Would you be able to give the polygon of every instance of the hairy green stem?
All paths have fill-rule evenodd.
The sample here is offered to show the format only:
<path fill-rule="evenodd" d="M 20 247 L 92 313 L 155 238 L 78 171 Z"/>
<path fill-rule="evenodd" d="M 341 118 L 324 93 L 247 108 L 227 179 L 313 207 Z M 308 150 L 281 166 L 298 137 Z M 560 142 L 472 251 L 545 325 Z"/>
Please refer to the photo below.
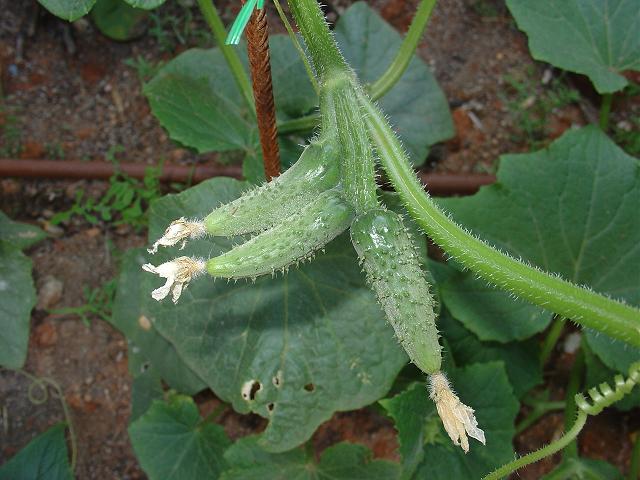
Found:
<path fill-rule="evenodd" d="M 566 319 L 558 315 L 553 321 L 551 326 L 548 331 L 541 349 L 540 356 L 540 363 L 541 367 L 544 367 L 552 353 L 554 348 L 562 334 L 564 329 Z"/>
<path fill-rule="evenodd" d="M 573 426 L 564 436 L 550 444 L 536 451 L 530 453 L 502 466 L 496 470 L 484 477 L 483 480 L 498 480 L 509 475 L 519 469 L 525 466 L 538 461 L 561 450 L 576 438 L 586 423 L 587 414 L 580 410 Z"/>
<path fill-rule="evenodd" d="M 217 44 L 223 55 L 241 93 L 250 111 L 255 114 L 255 108 L 251 84 L 247 74 L 234 47 L 225 44 L 227 33 L 223 23 L 212 1 L 213 0 L 197 0 L 201 12 L 212 32 L 215 38 Z"/>
<path fill-rule="evenodd" d="M 561 410 L 565 408 L 565 402 L 561 401 L 550 401 L 548 402 L 537 402 L 532 404 L 532 409 L 530 413 L 516 425 L 515 429 L 516 431 L 516 435 L 520 434 L 536 422 L 543 416 L 552 411 Z"/>
<path fill-rule="evenodd" d="M 602 96 L 602 99 L 599 116 L 599 124 L 601 129 L 606 132 L 608 130 L 610 113 L 612 104 L 613 94 L 611 93 L 607 93 Z"/>
<path fill-rule="evenodd" d="M 370 96 L 374 101 L 384 96 L 398 81 L 403 75 L 413 56 L 436 3 L 436 0 L 422 0 L 413 19 L 410 27 L 394 59 L 387 69 L 369 88 Z"/>
<path fill-rule="evenodd" d="M 403 148 L 383 114 L 364 96 L 361 100 L 371 137 L 376 147 L 379 158 L 391 182 L 412 216 L 431 238 L 449 255 L 489 283 L 587 327 L 596 329 L 610 336 L 627 342 L 635 346 L 640 346 L 640 310 L 580 287 L 528 265 L 505 254 L 476 237 L 456 223 L 440 209 L 424 190 L 411 167 Z"/>
<path fill-rule="evenodd" d="M 321 81 L 327 77 L 334 71 L 351 71 L 351 70 L 339 50 L 331 32 L 327 24 L 323 13 L 316 0 L 289 0 L 288 2 L 292 13 L 308 48 L 317 76 Z"/>
<path fill-rule="evenodd" d="M 577 352 L 571 372 L 566 392 L 566 404 L 564 414 L 565 430 L 571 427 L 575 418 L 577 407 L 575 400 L 576 395 L 580 389 L 584 370 L 584 354 L 580 348 Z M 578 458 L 578 446 L 576 441 L 571 441 L 566 447 L 563 453 L 563 459 Z"/>

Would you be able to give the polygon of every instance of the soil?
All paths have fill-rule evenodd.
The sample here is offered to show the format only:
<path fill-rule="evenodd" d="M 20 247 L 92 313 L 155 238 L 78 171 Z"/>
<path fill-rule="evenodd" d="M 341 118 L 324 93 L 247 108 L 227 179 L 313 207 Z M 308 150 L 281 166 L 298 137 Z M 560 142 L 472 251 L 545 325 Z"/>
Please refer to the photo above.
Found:
<path fill-rule="evenodd" d="M 211 39 L 195 8 L 171 2 L 156 11 L 156 20 L 146 34 L 130 42 L 115 42 L 100 35 L 88 18 L 69 25 L 44 12 L 34 0 L 20 2 L 0 0 L 0 57 L 2 97 L 0 157 L 96 160 L 115 159 L 155 165 L 160 159 L 187 164 L 220 161 L 216 155 L 198 155 L 171 142 L 151 113 L 141 90 L 141 81 L 136 70 L 123 62 L 141 57 L 151 64 L 167 60 L 190 46 L 211 44 Z M 501 0 L 450 0 L 438 3 L 419 51 L 433 70 L 450 103 L 457 136 L 432 149 L 425 168 L 442 172 L 493 172 L 500 154 L 530 150 L 532 144 L 542 146 L 571 126 L 592 122 L 596 110 L 585 86 L 573 77 L 560 80 L 584 94 L 582 99 L 545 110 L 537 108 L 560 73 L 531 59 L 524 34 L 518 31 Z M 86 325 L 75 315 L 54 315 L 41 308 L 34 309 L 28 359 L 24 369 L 36 376 L 54 378 L 64 393 L 78 437 L 79 452 L 77 474 L 80 479 L 144 479 L 127 436 L 131 383 L 127 368 L 127 350 L 125 337 L 96 315 Z M 64 284 L 60 298 L 48 298 L 50 309 L 84 305 L 84 287 L 95 288 L 116 276 L 118 252 L 146 243 L 144 234 L 126 226 L 93 225 L 79 219 L 55 228 L 48 222 L 55 213 L 69 208 L 80 187 L 96 199 L 108 189 L 108 182 L 1 179 L 0 208 L 13 218 L 43 226 L 53 237 L 30 249 L 36 285 L 41 293 L 53 277 Z M 29 378 L 14 372 L 0 371 L 0 391 L 4 432 L 0 439 L 0 464 L 49 426 L 65 418 L 56 396 L 37 406 L 28 400 Z M 393 423 L 372 409 L 337 414 L 317 431 L 312 442 L 318 452 L 342 439 L 362 443 L 372 449 L 376 458 L 399 459 Z M 629 465 L 631 425 L 639 422 L 636 416 L 609 412 L 589 421 L 580 443 L 582 453 L 593 458 L 604 458 L 625 470 Z M 562 430 L 562 414 L 549 414 L 515 440 L 517 451 L 522 454 L 543 445 Z M 406 31 L 418 1 L 374 0 L 372 6 L 399 31 Z M 240 416 L 227 409 L 217 419 L 233 439 L 264 429 L 264 421 L 257 416 Z M 522 119 L 514 116 L 509 105 L 528 105 L 534 118 L 545 112 L 541 128 L 529 135 L 523 132 Z M 568 370 L 549 370 L 545 376 L 555 398 L 562 398 Z M 555 457 L 518 473 L 524 479 L 538 478 L 560 460 Z M 220 402 L 210 392 L 196 396 L 203 414 L 213 411 Z M 226 23 L 236 15 L 239 2 L 216 1 Z M 325 1 L 331 20 L 335 20 L 352 0 Z M 508 79 L 530 84 L 528 96 L 520 97 Z M 282 30 L 273 11 L 270 15 L 272 32 Z M 556 364 L 571 365 L 571 357 Z"/>

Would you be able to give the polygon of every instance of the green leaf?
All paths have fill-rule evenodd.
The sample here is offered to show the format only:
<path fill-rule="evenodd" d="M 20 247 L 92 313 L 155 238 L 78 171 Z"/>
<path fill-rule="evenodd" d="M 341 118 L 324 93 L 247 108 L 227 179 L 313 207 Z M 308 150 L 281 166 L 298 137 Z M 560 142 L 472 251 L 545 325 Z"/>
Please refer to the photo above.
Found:
<path fill-rule="evenodd" d="M 547 327 L 552 318 L 553 314 L 523 300 L 514 298 L 504 291 L 498 290 L 465 272 L 455 272 L 440 289 L 442 299 L 455 318 L 460 320 L 482 340 L 504 342 L 526 339 Z"/>
<path fill-rule="evenodd" d="M 636 287 L 640 274 L 640 216 L 636 213 L 640 202 L 640 165 L 638 160 L 626 154 L 595 126 L 569 131 L 544 150 L 528 154 L 506 155 L 501 158 L 496 185 L 482 188 L 475 196 L 439 201 L 457 221 L 491 243 L 547 271 L 554 272 L 575 283 L 589 286 L 595 290 L 636 305 L 640 303 L 640 290 Z M 500 318 L 486 314 L 481 323 L 466 316 L 457 317 L 475 334 L 506 340 L 510 322 L 527 320 L 515 315 Z M 541 330 L 548 324 L 542 315 L 537 330 Z M 451 281 L 447 286 L 449 293 L 457 286 Z M 456 306 L 447 304 L 455 315 Z"/>
<path fill-rule="evenodd" d="M 148 16 L 148 12 L 131 6 L 123 0 L 98 0 L 91 12 L 90 16 L 102 34 L 112 39 L 119 41 L 123 41 L 130 40 L 144 33 L 145 25 L 145 20 Z"/>
<path fill-rule="evenodd" d="M 525 341 L 508 343 L 482 342 L 459 322 L 453 318 L 448 311 L 442 310 L 438 326 L 450 349 L 450 353 L 453 357 L 456 365 L 463 366 L 481 362 L 500 361 L 504 363 L 509 380 L 518 399 L 535 386 L 541 383 L 543 379 L 539 361 L 539 349 L 536 341 L 532 339 Z"/>
<path fill-rule="evenodd" d="M 507 5 L 514 16 L 518 25 L 529 37 L 529 47 L 534 58 L 548 62 L 560 68 L 587 75 L 600 93 L 609 93 L 621 90 L 629 82 L 620 74 L 626 70 L 640 70 L 640 11 L 636 0 L 561 0 L 507 0 Z"/>
<path fill-rule="evenodd" d="M 133 447 L 140 464 L 151 480 L 216 479 L 227 466 L 222 454 L 230 442 L 221 426 L 209 423 L 203 423 L 193 399 L 182 395 L 174 395 L 167 402 L 155 401 L 147 412 L 129 426 L 129 433 Z"/>
<path fill-rule="evenodd" d="M 67 21 L 74 21 L 88 13 L 96 2 L 96 0 L 38 0 L 41 5 L 43 6 L 53 14 Z"/>
<path fill-rule="evenodd" d="M 0 241 L 0 366 L 14 369 L 21 368 L 26 358 L 27 352 L 31 311 L 36 301 L 36 293 L 31 274 L 32 261 L 17 248 L 3 241 Z"/>
<path fill-rule="evenodd" d="M 6 215 L 0 211 L 0 240 L 8 243 L 18 248 L 23 249 L 27 248 L 39 242 L 48 236 L 46 233 L 38 227 L 23 223 L 13 221 Z"/>
<path fill-rule="evenodd" d="M 200 153 L 244 149 L 257 143 L 257 135 L 254 123 L 247 114 L 247 108 L 236 85 L 222 54 L 219 49 L 191 49 L 179 55 L 159 70 L 156 76 L 146 84 L 143 90 L 149 101 L 154 114 L 173 139 L 186 146 L 194 148 Z"/>
<path fill-rule="evenodd" d="M 65 435 L 65 424 L 61 423 L 52 427 L 34 439 L 7 462 L 0 467 L 0 480 L 73 480 L 73 475 L 69 463 Z"/>
<path fill-rule="evenodd" d="M 414 163 L 420 166 L 425 160 L 430 146 L 453 136 L 454 130 L 446 98 L 430 70 L 420 58 L 414 57 L 402 77 L 390 92 L 380 100 L 380 106 L 389 117 Z M 384 72 L 391 63 L 402 42 L 402 36 L 379 16 L 375 11 L 364 2 L 357 2 L 343 13 L 336 25 L 334 32 L 339 45 L 345 57 L 358 74 L 362 82 L 373 82 Z"/>
<path fill-rule="evenodd" d="M 519 406 L 518 401 L 514 396 L 502 363 L 493 362 L 473 365 L 450 372 L 449 378 L 461 401 L 473 408 L 480 427 L 485 431 L 487 446 L 470 439 L 470 452 L 466 454 L 452 443 L 441 424 L 434 405 L 428 398 L 428 393 L 424 384 L 413 385 L 399 395 L 381 402 L 396 423 L 399 434 L 405 479 L 410 477 L 415 468 L 415 478 L 432 480 L 478 478 L 513 458 L 512 438 L 516 432 L 513 425 Z"/>
<path fill-rule="evenodd" d="M 148 10 L 153 9 L 163 4 L 167 0 L 124 0 L 133 7 Z"/>
<path fill-rule="evenodd" d="M 161 400 L 163 397 L 163 390 L 161 382 L 161 376 L 152 368 L 149 368 L 133 378 L 131 397 L 131 413 L 128 421 L 132 423 L 148 410 L 154 400 Z"/>
<path fill-rule="evenodd" d="M 355 409 L 371 403 L 386 393 L 406 359 L 373 296 L 365 285 L 349 240 L 345 236 L 334 242 L 311 263 L 289 271 L 287 275 L 234 284 L 205 277 L 191 283 L 176 306 L 170 302 L 159 303 L 150 298 L 150 292 L 158 286 L 159 279 L 141 271 L 131 279 L 144 295 L 141 311 L 164 337 L 170 340 L 182 360 L 215 391 L 217 395 L 241 413 L 253 411 L 271 420 L 260 441 L 271 451 L 287 450 L 308 439 L 319 424 L 331 417 L 334 412 Z M 176 195 L 170 195 L 153 203 L 150 210 L 150 238 L 156 240 L 172 220 L 180 217 L 201 218 L 221 203 L 235 199 L 249 185 L 231 179 L 216 178 Z M 231 248 L 232 240 L 223 238 L 190 241 L 180 255 L 209 258 Z M 164 249 L 148 261 L 158 265 L 178 255 L 176 249 Z"/>
<path fill-rule="evenodd" d="M 623 477 L 616 467 L 605 461 L 585 458 L 567 458 L 551 472 L 543 476 L 541 480 L 623 480 Z"/>
<path fill-rule="evenodd" d="M 311 452 L 298 448 L 285 453 L 273 454 L 260 448 L 258 436 L 250 436 L 239 440 L 226 451 L 225 457 L 231 468 L 220 477 L 223 480 L 358 480 L 391 480 L 399 478 L 400 469 L 398 465 L 392 462 L 383 460 L 372 460 L 370 451 L 361 445 L 342 443 L 333 446 L 324 451 L 317 463 Z"/>
<path fill-rule="evenodd" d="M 144 249 L 134 249 L 125 253 L 122 260 L 120 274 L 110 323 L 120 330 L 127 338 L 129 346 L 129 370 L 134 378 L 145 372 L 152 370 L 173 388 L 183 393 L 194 394 L 205 388 L 205 383 L 184 362 L 169 341 L 162 337 L 151 321 L 142 311 L 142 302 L 148 291 L 143 288 L 140 283 L 140 277 L 141 265 L 145 263 Z"/>

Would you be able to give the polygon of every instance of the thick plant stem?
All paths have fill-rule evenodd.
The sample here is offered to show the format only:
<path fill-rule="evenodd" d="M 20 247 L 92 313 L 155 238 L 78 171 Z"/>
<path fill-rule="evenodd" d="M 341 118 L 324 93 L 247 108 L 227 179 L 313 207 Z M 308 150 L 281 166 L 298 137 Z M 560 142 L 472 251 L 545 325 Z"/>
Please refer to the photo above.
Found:
<path fill-rule="evenodd" d="M 333 71 L 351 71 L 339 50 L 326 22 L 324 15 L 316 0 L 288 0 L 289 6 L 307 46 L 309 52 L 318 78 L 322 81 L 328 72 Z"/>
<path fill-rule="evenodd" d="M 213 0 L 198 0 L 198 4 L 202 14 L 211 30 L 218 46 L 222 53 L 241 93 L 251 113 L 255 111 L 250 81 L 233 46 L 226 45 L 225 41 L 227 33 L 223 23 L 212 1 Z"/>
<path fill-rule="evenodd" d="M 413 19 L 410 27 L 393 61 L 386 70 L 369 88 L 370 96 L 374 101 L 384 96 L 397 82 L 401 78 L 412 59 L 419 42 L 436 3 L 436 0 L 422 0 Z"/>
<path fill-rule="evenodd" d="M 276 116 L 272 84 L 267 22 L 266 17 L 266 8 L 254 10 L 246 29 L 248 55 L 250 66 L 257 121 L 263 157 L 263 161 L 266 180 L 269 181 L 280 174 L 280 160 L 277 136 Z"/>
<path fill-rule="evenodd" d="M 587 414 L 580 410 L 573 426 L 564 436 L 550 444 L 534 452 L 528 454 L 502 466 L 493 472 L 483 478 L 483 480 L 498 480 L 507 476 L 519 469 L 525 466 L 538 461 L 561 450 L 576 438 L 586 423 Z"/>
<path fill-rule="evenodd" d="M 636 346 L 640 346 L 640 311 L 624 304 L 580 287 L 528 265 L 503 253 L 476 237 L 456 223 L 440 209 L 425 191 L 411 168 L 403 147 L 383 115 L 365 96 L 361 99 L 369 131 L 381 162 L 391 182 L 415 220 L 433 240 L 449 255 L 489 283 L 513 293 L 535 304 L 571 319 L 581 325 L 595 329 Z"/>

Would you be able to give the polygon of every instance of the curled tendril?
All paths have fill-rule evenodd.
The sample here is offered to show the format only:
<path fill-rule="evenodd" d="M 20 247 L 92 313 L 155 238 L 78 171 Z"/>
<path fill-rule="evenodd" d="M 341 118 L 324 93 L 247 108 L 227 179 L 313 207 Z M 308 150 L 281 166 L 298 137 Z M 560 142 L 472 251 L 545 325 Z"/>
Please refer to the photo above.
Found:
<path fill-rule="evenodd" d="M 620 375 L 614 376 L 615 389 L 611 388 L 609 384 L 605 382 L 594 388 L 589 389 L 588 393 L 593 403 L 589 403 L 583 394 L 576 394 L 575 399 L 578 410 L 578 415 L 574 424 L 566 434 L 548 445 L 504 465 L 484 477 L 483 480 L 497 480 L 505 477 L 525 466 L 538 461 L 557 452 L 565 447 L 576 438 L 584 426 L 589 415 L 597 415 L 603 410 L 621 399 L 633 389 L 635 385 L 640 383 L 640 362 L 636 362 L 630 366 L 627 380 Z"/>
<path fill-rule="evenodd" d="M 27 393 L 28 400 L 34 405 L 41 405 L 48 401 L 49 397 L 49 388 L 53 389 L 54 393 L 53 397 L 57 398 L 60 402 L 62 407 L 68 429 L 71 446 L 71 472 L 75 471 L 77 460 L 77 439 L 69 408 L 65 400 L 62 388 L 55 380 L 45 377 L 38 377 L 24 370 L 14 370 L 14 372 L 22 375 L 28 378 L 31 382 L 28 388 Z M 0 369 L 1 372 L 5 369 Z"/>
<path fill-rule="evenodd" d="M 225 44 L 230 45 L 236 45 L 238 44 L 244 30 L 250 19 L 253 12 L 254 8 L 260 9 L 264 8 L 264 0 L 248 0 L 242 7 L 232 26 L 226 39 Z"/>
<path fill-rule="evenodd" d="M 628 377 L 625 381 L 621 374 L 614 377 L 614 389 L 606 382 L 588 390 L 588 394 L 593 403 L 591 404 L 581 392 L 575 396 L 575 402 L 579 409 L 590 415 L 597 415 L 605 408 L 610 406 L 621 399 L 633 389 L 636 384 L 640 383 L 640 362 L 635 362 L 629 369 Z"/>

